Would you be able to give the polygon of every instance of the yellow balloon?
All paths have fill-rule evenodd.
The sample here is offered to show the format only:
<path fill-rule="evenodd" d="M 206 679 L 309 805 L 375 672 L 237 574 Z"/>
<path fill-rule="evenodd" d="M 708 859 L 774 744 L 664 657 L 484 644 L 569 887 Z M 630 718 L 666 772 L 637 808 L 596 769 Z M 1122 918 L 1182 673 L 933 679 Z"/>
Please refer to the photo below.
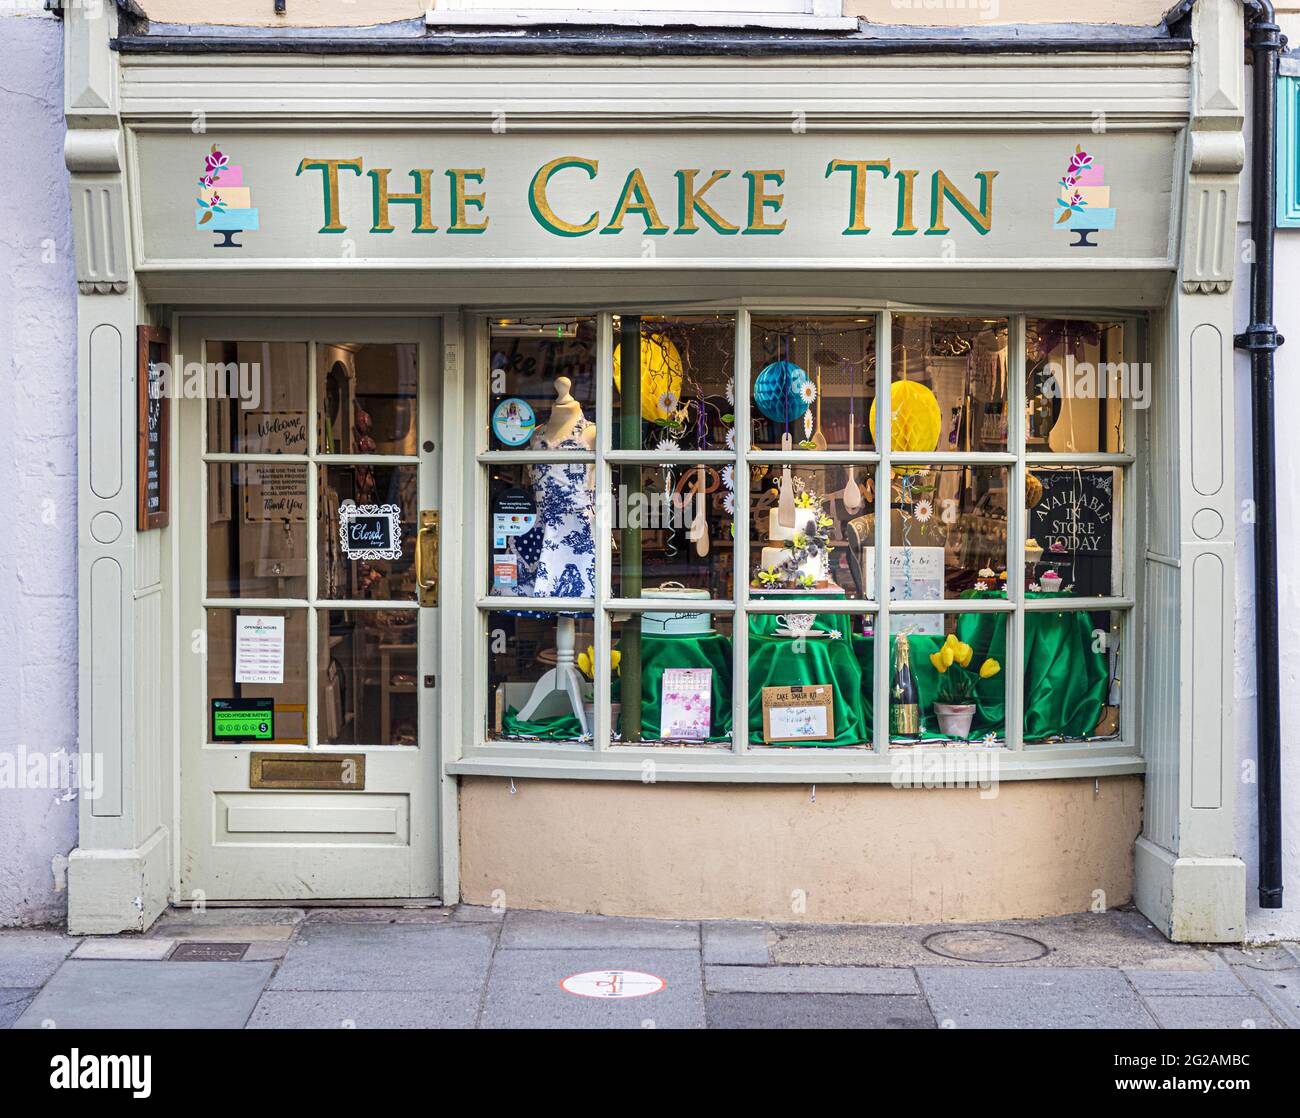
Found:
<path fill-rule="evenodd" d="M 895 380 L 890 387 L 892 416 L 891 429 L 891 449 L 895 451 L 928 453 L 937 449 L 942 427 L 942 414 L 936 397 L 932 390 L 915 381 Z M 869 427 L 874 440 L 876 434 L 876 404 L 873 400 L 869 415 Z M 896 467 L 894 473 L 919 473 L 919 467 Z"/>
<path fill-rule="evenodd" d="M 675 402 L 680 400 L 682 384 L 683 364 L 679 351 L 670 339 L 660 334 L 650 334 L 641 337 L 641 414 L 646 420 L 666 419 L 670 411 L 660 406 L 660 400 L 667 393 Z M 614 353 L 613 372 L 615 386 L 621 392 L 621 347 L 616 346 Z"/>

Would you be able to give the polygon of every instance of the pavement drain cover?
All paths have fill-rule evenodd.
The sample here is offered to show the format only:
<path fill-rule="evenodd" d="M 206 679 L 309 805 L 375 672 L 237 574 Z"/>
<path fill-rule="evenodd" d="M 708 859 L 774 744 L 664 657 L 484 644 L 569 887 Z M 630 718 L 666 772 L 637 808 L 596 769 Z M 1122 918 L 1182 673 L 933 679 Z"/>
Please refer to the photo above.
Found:
<path fill-rule="evenodd" d="M 250 943 L 216 942 L 205 942 L 191 941 L 177 944 L 169 956 L 169 961 L 240 961 L 250 947 Z"/>
<path fill-rule="evenodd" d="M 601 999 L 621 999 L 642 997 L 660 992 L 667 985 L 662 978 L 648 973 L 628 970 L 599 970 L 574 974 L 562 980 L 561 987 L 567 993 L 578 996 Z"/>
<path fill-rule="evenodd" d="M 967 962 L 994 963 L 1018 963 L 1041 959 L 1049 953 L 1049 948 L 1038 940 L 1019 934 L 994 930 L 961 929 L 930 934 L 921 943 L 931 953 L 947 958 Z"/>

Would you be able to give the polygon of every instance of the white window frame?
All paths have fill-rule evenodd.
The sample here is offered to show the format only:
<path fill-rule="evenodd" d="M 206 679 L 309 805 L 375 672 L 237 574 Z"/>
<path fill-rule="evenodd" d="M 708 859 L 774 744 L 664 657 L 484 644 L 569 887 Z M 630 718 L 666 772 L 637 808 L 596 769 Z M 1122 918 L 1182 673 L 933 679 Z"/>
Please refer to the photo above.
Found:
<path fill-rule="evenodd" d="M 565 25 L 579 27 L 668 27 L 675 26 L 845 32 L 859 28 L 858 18 L 844 15 L 841 0 L 703 0 L 693 5 L 692 0 L 527 0 L 526 5 L 513 6 L 503 0 L 438 0 L 426 10 L 425 25 L 432 29 L 464 27 L 517 27 Z"/>
<path fill-rule="evenodd" d="M 875 471 L 876 493 L 887 492 L 893 464 L 926 463 L 1002 466 L 1008 470 L 1008 492 L 1022 494 L 1030 467 L 1114 467 L 1122 471 L 1123 508 L 1119 552 L 1119 595 L 1025 602 L 1023 565 L 1024 519 L 1008 510 L 1008 600 L 953 600 L 889 604 L 887 563 L 877 563 L 875 598 L 818 602 L 817 613 L 873 614 L 876 634 L 888 633 L 890 612 L 1008 613 L 1006 706 L 1018 716 L 1009 718 L 1003 745 L 890 749 L 887 718 L 874 717 L 871 748 L 807 749 L 750 745 L 748 738 L 748 614 L 785 612 L 789 603 L 751 600 L 749 584 L 749 503 L 737 488 L 735 531 L 736 597 L 731 601 L 615 598 L 612 593 L 612 532 L 608 502 L 596 501 L 596 599 L 536 599 L 530 610 L 593 612 L 595 664 L 609 664 L 612 641 L 611 615 L 674 610 L 729 614 L 733 619 L 733 736 L 730 746 L 683 748 L 669 744 L 612 743 L 609 685 L 596 686 L 592 741 L 534 743 L 487 738 L 488 614 L 510 609 L 511 599 L 488 595 L 477 573 L 465 598 L 466 650 L 472 658 L 462 689 L 461 755 L 447 765 L 450 774 L 644 780 L 651 770 L 655 780 L 763 782 L 895 782 L 904 759 L 945 754 L 990 761 L 983 767 L 995 780 L 1116 775 L 1145 772 L 1138 723 L 1138 599 L 1144 494 L 1141 413 L 1123 401 L 1124 450 L 1119 453 L 1028 452 L 1024 437 L 1025 334 L 1027 320 L 1058 317 L 1116 322 L 1124 327 L 1124 360 L 1137 360 L 1145 330 L 1135 313 L 1045 309 L 1025 311 L 938 304 L 808 305 L 741 300 L 698 308 L 672 307 L 673 315 L 735 314 L 736 451 L 612 450 L 614 317 L 619 314 L 663 315 L 665 307 L 652 305 L 595 311 L 556 310 L 556 319 L 591 314 L 597 322 L 597 443 L 594 453 L 563 456 L 594 465 L 596 493 L 608 492 L 610 470 L 617 466 L 732 462 L 739 478 L 747 477 L 750 464 L 786 461 L 780 452 L 750 446 L 750 334 L 753 315 L 875 315 L 877 356 L 876 407 L 889 414 L 892 314 L 942 317 L 996 315 L 1009 323 L 1008 402 L 1010 451 L 890 454 L 888 425 L 880 426 L 875 451 L 793 451 L 787 460 L 799 466 L 847 465 Z M 1033 610 L 1124 614 L 1117 672 L 1121 682 L 1119 738 L 1115 741 L 1026 743 L 1023 739 L 1023 616 Z M 473 440 L 467 460 L 465 570 L 486 571 L 487 478 L 490 466 L 546 460 L 547 452 L 492 450 L 488 443 L 488 321 L 519 316 L 505 309 L 476 317 L 469 325 L 464 407 Z M 873 710 L 886 712 L 890 656 L 875 655 Z M 889 554 L 890 520 L 877 517 L 876 555 Z"/>

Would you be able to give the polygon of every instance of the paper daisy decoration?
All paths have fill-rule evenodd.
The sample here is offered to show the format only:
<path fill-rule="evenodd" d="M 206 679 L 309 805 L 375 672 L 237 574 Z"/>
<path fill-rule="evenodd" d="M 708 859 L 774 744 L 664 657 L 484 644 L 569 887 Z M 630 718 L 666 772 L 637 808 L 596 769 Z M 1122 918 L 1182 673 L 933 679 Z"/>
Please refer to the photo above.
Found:
<path fill-rule="evenodd" d="M 981 739 L 983 744 L 987 746 L 996 746 L 998 743 L 998 738 L 995 732 L 990 732 Z"/>
<path fill-rule="evenodd" d="M 731 464 L 723 465 L 721 472 L 721 482 L 724 488 L 729 491 L 734 491 L 735 487 L 734 474 L 734 468 Z"/>
<path fill-rule="evenodd" d="M 729 515 L 734 515 L 736 505 L 734 492 L 728 492 L 723 495 L 722 502 L 724 511 Z"/>
<path fill-rule="evenodd" d="M 933 506 L 930 500 L 926 499 L 922 499 L 915 503 L 913 511 L 914 518 L 920 523 L 927 523 L 932 519 L 933 513 Z"/>
<path fill-rule="evenodd" d="M 731 427 L 726 430 L 725 437 L 725 444 L 728 450 L 734 451 L 736 448 L 736 432 L 734 427 Z"/>
<path fill-rule="evenodd" d="M 675 440 L 666 436 L 661 438 L 655 445 L 654 450 L 661 452 L 673 452 L 680 451 L 680 444 Z"/>
<path fill-rule="evenodd" d="M 678 398 L 676 394 L 671 391 L 665 391 L 657 398 L 657 404 L 660 414 L 668 416 L 675 412 L 678 404 Z"/>
<path fill-rule="evenodd" d="M 725 392 L 728 403 L 734 407 L 735 403 L 735 384 L 734 377 L 730 377 L 727 382 Z"/>
<path fill-rule="evenodd" d="M 805 380 L 798 389 L 800 397 L 806 405 L 810 405 L 816 400 L 817 396 L 816 386 L 812 380 Z"/>

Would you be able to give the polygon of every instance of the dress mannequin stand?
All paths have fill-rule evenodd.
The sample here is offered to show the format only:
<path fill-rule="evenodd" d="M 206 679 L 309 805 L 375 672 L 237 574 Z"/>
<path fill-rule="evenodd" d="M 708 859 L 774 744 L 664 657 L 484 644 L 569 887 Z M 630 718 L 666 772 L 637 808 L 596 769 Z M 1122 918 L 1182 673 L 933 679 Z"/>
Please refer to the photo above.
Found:
<path fill-rule="evenodd" d="M 583 695 L 584 678 L 576 666 L 576 620 L 572 617 L 559 616 L 557 620 L 556 647 L 556 665 L 545 672 L 535 685 L 529 699 L 519 713 L 520 720 L 527 722 L 546 699 L 556 692 L 564 693 L 584 736 L 591 733 L 585 709 Z M 586 422 L 581 406 L 570 394 L 571 380 L 562 376 L 554 381 L 557 398 L 546 424 L 539 431 L 544 446 L 551 447 L 575 438 L 589 450 L 595 450 L 595 425 Z M 593 479 L 588 475 L 588 488 L 593 488 Z"/>

